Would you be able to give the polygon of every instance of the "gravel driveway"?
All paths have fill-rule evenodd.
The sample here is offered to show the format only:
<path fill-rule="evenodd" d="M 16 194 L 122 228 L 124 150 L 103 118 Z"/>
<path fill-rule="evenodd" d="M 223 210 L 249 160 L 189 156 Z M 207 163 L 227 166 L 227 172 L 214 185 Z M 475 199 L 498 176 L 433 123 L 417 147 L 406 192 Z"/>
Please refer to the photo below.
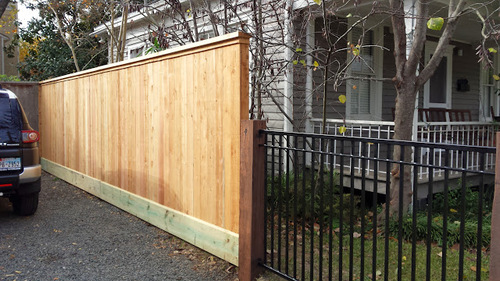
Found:
<path fill-rule="evenodd" d="M 19 217 L 12 214 L 10 202 L 6 199 L 0 197 L 0 280 L 220 280 L 237 280 L 237 269 L 230 264 L 212 256 L 180 240 L 61 180 L 47 173 L 43 173 L 39 209 L 33 217 Z"/>

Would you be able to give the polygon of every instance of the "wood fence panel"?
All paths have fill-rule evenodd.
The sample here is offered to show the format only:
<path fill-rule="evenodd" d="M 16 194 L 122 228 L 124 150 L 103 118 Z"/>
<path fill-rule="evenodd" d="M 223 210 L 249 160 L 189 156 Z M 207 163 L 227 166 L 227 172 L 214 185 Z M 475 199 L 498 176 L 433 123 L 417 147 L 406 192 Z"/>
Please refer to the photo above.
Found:
<path fill-rule="evenodd" d="M 230 34 L 217 39 L 208 40 L 195 44 L 190 48 L 184 47 L 163 52 L 148 58 L 141 58 L 41 82 L 40 97 L 40 125 L 42 158 L 52 162 L 46 165 L 61 173 L 61 167 L 70 168 L 72 177 L 90 177 L 82 185 L 97 181 L 107 184 L 100 187 L 85 187 L 95 193 L 103 192 L 103 197 L 128 195 L 108 189 L 108 185 L 157 203 L 236 234 L 239 223 L 240 121 L 248 118 L 248 36 L 241 34 Z M 116 198 L 123 202 L 135 199 L 128 198 Z"/>

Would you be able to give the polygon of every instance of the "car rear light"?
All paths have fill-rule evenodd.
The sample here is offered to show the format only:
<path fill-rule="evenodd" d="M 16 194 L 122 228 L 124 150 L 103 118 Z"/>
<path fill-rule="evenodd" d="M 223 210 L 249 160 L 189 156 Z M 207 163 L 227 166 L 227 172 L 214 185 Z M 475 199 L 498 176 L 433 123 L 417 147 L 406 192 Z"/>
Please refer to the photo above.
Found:
<path fill-rule="evenodd" d="M 39 132 L 32 130 L 23 130 L 22 133 L 22 137 L 23 143 L 33 143 L 39 141 L 40 137 L 40 136 Z"/>

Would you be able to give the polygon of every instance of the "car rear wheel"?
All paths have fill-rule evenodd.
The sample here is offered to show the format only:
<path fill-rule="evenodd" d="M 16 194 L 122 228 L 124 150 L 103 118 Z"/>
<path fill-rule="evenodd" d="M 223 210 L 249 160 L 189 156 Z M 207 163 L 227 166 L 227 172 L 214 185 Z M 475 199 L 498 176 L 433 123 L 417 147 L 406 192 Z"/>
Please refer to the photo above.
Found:
<path fill-rule="evenodd" d="M 39 192 L 34 193 L 20 196 L 16 196 L 12 198 L 12 202 L 14 213 L 21 216 L 26 216 L 33 215 L 36 211 L 38 206 L 39 198 Z"/>

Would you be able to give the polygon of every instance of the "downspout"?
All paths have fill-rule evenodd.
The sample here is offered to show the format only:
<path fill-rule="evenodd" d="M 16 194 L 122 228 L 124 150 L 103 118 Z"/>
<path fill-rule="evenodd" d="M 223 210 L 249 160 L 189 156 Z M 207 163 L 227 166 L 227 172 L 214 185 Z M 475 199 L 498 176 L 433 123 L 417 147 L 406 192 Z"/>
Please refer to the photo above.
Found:
<path fill-rule="evenodd" d="M 284 123 L 283 128 L 285 132 L 293 132 L 293 125 L 291 121 L 287 117 L 287 116 L 293 119 L 293 82 L 294 84 L 293 75 L 293 64 L 291 63 L 293 59 L 292 43 L 292 39 L 291 32 L 293 28 L 291 19 L 293 10 L 293 0 L 286 0 L 285 10 L 284 17 L 284 40 L 285 46 L 284 57 L 284 61 L 286 65 L 285 75 L 284 96 L 284 105 L 283 107 L 285 115 L 284 116 Z"/>

